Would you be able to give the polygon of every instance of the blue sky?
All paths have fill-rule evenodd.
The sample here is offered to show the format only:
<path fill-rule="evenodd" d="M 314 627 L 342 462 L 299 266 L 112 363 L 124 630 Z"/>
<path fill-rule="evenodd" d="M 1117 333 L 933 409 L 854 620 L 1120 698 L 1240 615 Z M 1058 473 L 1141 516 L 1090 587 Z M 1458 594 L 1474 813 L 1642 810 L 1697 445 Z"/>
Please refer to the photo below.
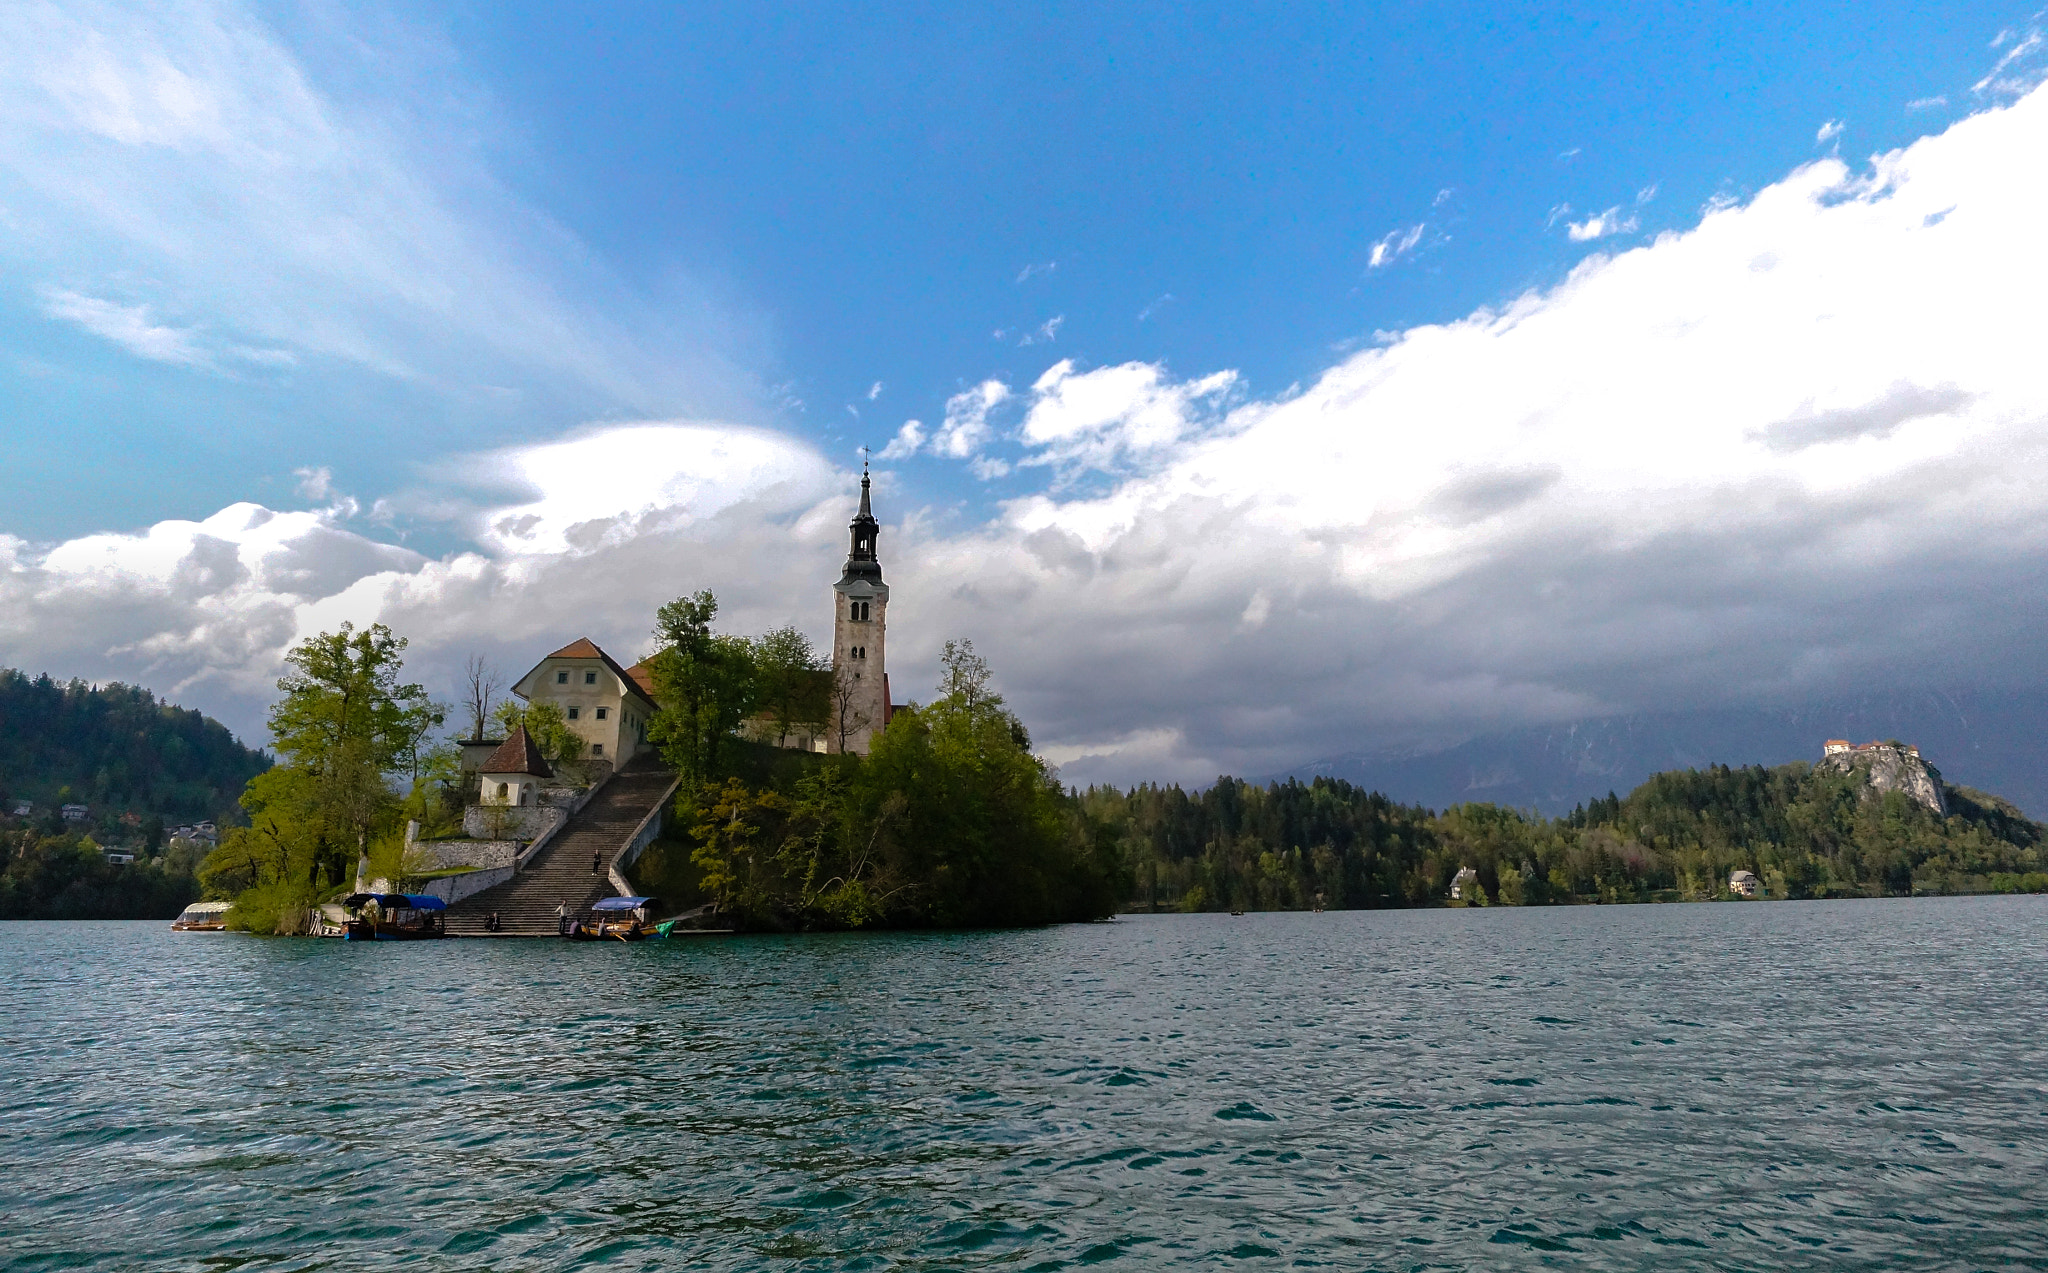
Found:
<path fill-rule="evenodd" d="M 269 30 L 333 107 L 393 131 L 413 163 L 457 152 L 455 202 L 488 233 L 519 238 L 526 218 L 545 218 L 567 241 L 524 248 L 564 304 L 628 327 L 640 358 L 730 363 L 615 382 L 493 366 L 520 401 L 479 401 L 459 369 L 433 387 L 330 359 L 222 375 L 152 365 L 49 316 L 32 269 L 11 270 L 0 319 L 17 361 L 0 372 L 10 438 L 6 530 L 37 539 L 210 513 L 224 494 L 283 499 L 295 468 L 327 465 L 349 488 L 383 494 L 412 482 L 407 466 L 491 438 L 543 438 L 590 419 L 704 414 L 787 428 L 841 455 L 865 441 L 880 449 L 905 419 L 935 420 L 949 396 L 988 377 L 1031 380 L 1058 356 L 1095 366 L 1143 359 L 1192 375 L 1233 367 L 1250 390 L 1270 394 L 1314 376 L 1371 333 L 1446 319 L 1555 280 L 1580 256 L 1689 222 L 1714 194 L 1742 195 L 1829 147 L 1867 154 L 1936 129 L 1967 107 L 1996 35 L 2028 17 L 2015 5 L 1669 5 L 1634 14 L 1561 6 L 849 6 L 780 11 L 737 5 L 423 7 L 400 15 L 323 7 L 285 11 Z M 75 253 L 49 275 L 130 282 L 129 299 L 204 324 L 204 291 L 237 281 L 151 279 L 155 261 Z M 958 465 L 923 459 L 909 466 L 928 495 L 982 509 L 1023 482 L 985 488 Z M 1614 206 L 1636 230 L 1604 241 L 1571 243 L 1566 226 Z M 98 436 L 122 456 L 111 472 L 69 463 L 80 440 Z M 1369 269 L 1375 243 L 1424 231 L 1391 265 Z"/>
<path fill-rule="evenodd" d="M 2006 555 L 1918 605 L 1942 617 L 1911 650 L 1850 647 L 1828 634 L 1901 601 L 1842 570 L 1853 544 L 1801 566 L 1784 545 L 1889 500 L 2032 471 L 2042 409 L 2023 356 L 1997 361 L 2041 246 L 2018 228 L 2035 192 L 2042 15 L 2024 5 L 1363 6 L 1281 7 L 280 6 L 24 4 L 0 31 L 0 535 L 16 617 L 0 628 L 0 662 L 150 682 L 252 728 L 277 655 L 293 637 L 346 618 L 407 617 L 430 668 L 480 645 L 514 664 L 559 629 L 632 646 L 660 599 L 715 585 L 740 625 L 825 620 L 803 590 L 832 569 L 858 446 L 883 452 L 885 544 L 914 600 L 898 608 L 903 676 L 921 685 L 943 636 L 978 634 L 1074 773 L 1200 775 L 1359 745 L 1677 701 L 1762 701 L 1867 674 L 1955 675 L 1942 633 L 2018 631 L 2000 599 L 2038 579 L 2030 521 Z M 1709 604 L 1658 600 L 1682 540 L 1754 563 Z M 1152 669 L 1143 652 L 1174 648 L 1290 671 L 1195 704 L 1174 700 L 1200 660 Z M 1581 524 L 1589 498 L 1678 518 L 1641 544 Z M 1575 565 L 1522 604 L 1453 604 L 1568 557 Z M 1015 622 L 1016 597 L 1038 597 L 1076 631 Z M 1968 678 L 2019 674 L 1987 636 Z M 1538 658 L 1516 634 L 1548 623 L 1575 634 Z M 1638 331 L 1721 333 L 1627 354 Z M 1913 568 L 1959 569 L 1942 545 Z M 1639 454 L 1628 428 L 1670 431 Z M 1804 587 L 1805 609 L 1758 609 Z M 1786 489 L 1814 521 L 1789 525 Z"/>

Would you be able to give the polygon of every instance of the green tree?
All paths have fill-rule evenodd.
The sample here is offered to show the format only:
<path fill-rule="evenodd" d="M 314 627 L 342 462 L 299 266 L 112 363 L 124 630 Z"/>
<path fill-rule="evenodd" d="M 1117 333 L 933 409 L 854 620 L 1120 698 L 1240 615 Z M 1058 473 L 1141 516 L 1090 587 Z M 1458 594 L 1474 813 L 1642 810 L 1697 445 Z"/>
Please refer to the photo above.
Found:
<path fill-rule="evenodd" d="M 729 776 L 724 772 L 733 734 L 758 702 L 759 685 L 753 643 L 739 637 L 713 633 L 710 626 L 717 613 L 717 600 L 708 590 L 670 602 L 659 609 L 654 633 L 661 646 L 649 660 L 659 709 L 649 726 L 648 736 L 668 764 L 685 778 L 683 789 L 692 801 L 701 787 Z"/>
<path fill-rule="evenodd" d="M 376 823 L 392 814 L 397 802 L 386 775 L 405 771 L 415 756 L 421 722 L 435 711 L 422 686 L 398 681 L 407 642 L 381 623 L 359 630 L 345 622 L 337 633 L 323 633 L 302 642 L 285 656 L 292 670 L 277 683 L 283 696 L 273 707 L 268 720 L 273 742 L 284 764 L 310 777 L 313 787 L 310 830 L 319 846 L 306 868 L 308 884 L 326 867 L 339 880 L 356 854 L 365 850 Z"/>
<path fill-rule="evenodd" d="M 494 718 L 508 738 L 516 729 L 524 728 L 544 758 L 552 762 L 575 762 L 582 759 L 587 742 L 570 727 L 561 708 L 552 702 L 541 701 L 523 705 L 507 699 L 495 711 Z"/>
<path fill-rule="evenodd" d="M 830 662 L 816 653 L 808 637 L 791 625 L 766 633 L 753 643 L 757 703 L 774 724 L 778 737 L 805 730 L 823 730 L 830 713 Z"/>

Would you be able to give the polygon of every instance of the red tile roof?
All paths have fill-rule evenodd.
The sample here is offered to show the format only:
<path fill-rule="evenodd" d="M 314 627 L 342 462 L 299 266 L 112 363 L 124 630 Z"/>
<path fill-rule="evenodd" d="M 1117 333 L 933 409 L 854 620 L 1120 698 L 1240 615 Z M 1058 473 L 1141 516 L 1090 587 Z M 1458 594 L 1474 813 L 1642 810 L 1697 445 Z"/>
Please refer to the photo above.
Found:
<path fill-rule="evenodd" d="M 623 668 L 610 656 L 588 638 L 581 638 L 550 654 L 546 658 L 595 659 L 600 661 L 623 682 L 629 692 L 643 699 L 650 710 L 658 710 L 659 706 L 653 695 L 651 675 L 644 679 Z"/>
<path fill-rule="evenodd" d="M 554 772 L 522 726 L 513 731 L 512 735 L 489 756 L 478 770 L 484 773 L 521 774 L 552 779 Z"/>
<path fill-rule="evenodd" d="M 644 659 L 627 670 L 627 676 L 645 692 L 651 703 L 653 701 L 654 687 L 654 679 L 651 665 Z"/>

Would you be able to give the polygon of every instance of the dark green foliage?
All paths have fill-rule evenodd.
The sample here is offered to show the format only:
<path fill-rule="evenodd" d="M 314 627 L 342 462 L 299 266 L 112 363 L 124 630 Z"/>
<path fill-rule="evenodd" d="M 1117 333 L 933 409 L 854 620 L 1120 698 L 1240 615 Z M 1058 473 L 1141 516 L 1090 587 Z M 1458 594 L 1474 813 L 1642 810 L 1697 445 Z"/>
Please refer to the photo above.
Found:
<path fill-rule="evenodd" d="M 47 808 L 65 800 L 90 805 L 96 816 L 124 811 L 176 820 L 225 819 L 233 815 L 237 796 L 246 782 L 270 764 L 262 753 L 240 745 L 224 726 L 198 712 L 161 703 L 147 690 L 116 683 L 94 687 L 77 680 L 61 685 L 46 675 L 32 679 L 17 670 L 0 670 L 0 771 L 9 795 Z"/>
<path fill-rule="evenodd" d="M 1460 805 L 1434 815 L 1330 779 L 1255 787 L 1228 777 L 1195 796 L 1176 788 L 1092 789 L 1078 797 L 1084 810 L 1114 832 L 1135 872 L 1138 909 L 1302 909 L 1320 900 L 1331 908 L 1442 905 L 1459 866 L 1474 867 L 1487 901 L 1501 904 L 1724 898 L 1731 870 L 1750 870 L 1773 897 L 1827 897 L 2030 890 L 2047 864 L 2040 828 L 2003 800 L 1964 788 L 1948 788 L 1951 815 L 1943 818 L 1896 793 L 1876 793 L 1861 777 L 1794 764 L 1772 769 L 1714 767 L 1657 774 L 1624 798 L 1611 794 L 1554 821 L 1484 804 Z"/>
<path fill-rule="evenodd" d="M 99 847 L 83 834 L 45 835 L 31 829 L 0 832 L 0 919 L 170 919 L 201 894 L 195 874 L 198 850 L 181 844 L 158 858 L 139 858 L 134 864 L 111 864 Z"/>
<path fill-rule="evenodd" d="M 753 928 L 949 927 L 1027 924 L 1103 918 L 1115 911 L 1131 887 L 1114 829 L 1087 815 L 1061 790 L 1049 769 L 1028 751 L 1028 733 L 989 688 L 986 666 L 965 643 L 947 646 L 947 692 L 925 709 L 899 711 L 866 757 L 791 754 L 769 761 L 766 748 L 728 748 L 724 755 L 748 758 L 747 771 L 702 784 L 679 801 L 679 814 L 693 829 L 702 889 L 734 923 Z"/>
<path fill-rule="evenodd" d="M 742 637 L 713 633 L 710 627 L 719 605 L 710 591 L 668 602 L 658 610 L 654 634 L 661 645 L 648 660 L 660 709 L 649 724 L 648 739 L 693 790 L 701 783 L 713 782 L 725 771 L 736 730 L 759 703 L 760 679 L 753 643 Z"/>

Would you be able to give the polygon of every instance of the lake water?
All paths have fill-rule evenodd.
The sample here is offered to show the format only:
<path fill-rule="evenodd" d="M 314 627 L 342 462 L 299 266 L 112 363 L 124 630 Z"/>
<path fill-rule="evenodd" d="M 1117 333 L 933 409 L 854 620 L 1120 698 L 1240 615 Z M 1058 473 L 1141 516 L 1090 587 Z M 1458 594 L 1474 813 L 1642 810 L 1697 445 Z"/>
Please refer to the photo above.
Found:
<path fill-rule="evenodd" d="M 169 933 L 162 924 L 1 924 L 0 1259 L 6 1268 L 909 1269 L 1144 1267 L 1907 1269 L 2048 1268 L 2048 899 L 2025 898 L 1143 918 L 1035 931 L 692 940 L 631 946 L 524 941 L 363 944 Z"/>

